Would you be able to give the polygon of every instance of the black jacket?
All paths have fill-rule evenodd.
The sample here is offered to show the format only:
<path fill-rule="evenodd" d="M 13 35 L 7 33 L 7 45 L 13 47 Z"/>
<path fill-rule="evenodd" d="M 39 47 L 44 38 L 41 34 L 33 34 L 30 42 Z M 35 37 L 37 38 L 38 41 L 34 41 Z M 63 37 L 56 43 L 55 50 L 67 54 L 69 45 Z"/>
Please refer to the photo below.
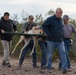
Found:
<path fill-rule="evenodd" d="M 0 36 L 1 40 L 11 41 L 12 39 L 12 35 L 10 34 L 2 34 L 1 31 L 2 29 L 7 32 L 13 32 L 13 28 L 15 32 L 17 30 L 16 25 L 14 25 L 13 21 L 9 19 L 8 21 L 4 20 L 3 16 L 0 21 Z"/>
<path fill-rule="evenodd" d="M 43 29 L 48 37 L 47 36 L 47 40 L 54 42 L 56 42 L 63 41 L 64 35 L 63 26 L 62 19 L 61 18 L 57 18 L 55 14 L 54 16 L 49 17 L 43 24 L 43 26 L 42 24 Z"/>

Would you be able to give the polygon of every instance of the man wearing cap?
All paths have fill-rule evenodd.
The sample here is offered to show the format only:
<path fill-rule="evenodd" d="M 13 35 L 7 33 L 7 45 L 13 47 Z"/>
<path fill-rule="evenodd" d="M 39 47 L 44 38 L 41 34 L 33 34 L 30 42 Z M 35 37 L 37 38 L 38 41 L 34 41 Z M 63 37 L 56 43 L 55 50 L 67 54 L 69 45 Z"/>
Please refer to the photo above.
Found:
<path fill-rule="evenodd" d="M 22 32 L 26 32 L 25 31 L 27 32 L 33 28 L 34 27 L 38 25 L 34 22 L 33 23 L 34 18 L 33 15 L 29 15 L 28 20 L 28 22 L 25 22 L 22 27 Z M 19 61 L 19 67 L 22 67 L 23 62 L 27 53 L 27 52 L 29 49 L 32 50 L 34 43 L 33 38 L 31 38 L 31 40 L 28 45 L 24 48 L 21 54 Z M 37 57 L 36 48 L 34 48 L 34 53 L 32 55 L 33 61 L 32 59 L 33 64 L 33 68 L 38 68 L 37 63 Z M 30 37 L 25 37 L 28 38 Z"/>
<path fill-rule="evenodd" d="M 69 55 L 70 47 L 71 40 L 70 40 L 72 33 L 76 34 L 76 30 L 74 26 L 74 25 L 69 23 L 69 16 L 68 15 L 64 15 L 63 17 L 64 29 L 63 27 L 64 31 L 64 41 L 66 53 L 67 59 L 68 68 L 70 69 L 71 66 L 70 61 L 68 55 Z"/>

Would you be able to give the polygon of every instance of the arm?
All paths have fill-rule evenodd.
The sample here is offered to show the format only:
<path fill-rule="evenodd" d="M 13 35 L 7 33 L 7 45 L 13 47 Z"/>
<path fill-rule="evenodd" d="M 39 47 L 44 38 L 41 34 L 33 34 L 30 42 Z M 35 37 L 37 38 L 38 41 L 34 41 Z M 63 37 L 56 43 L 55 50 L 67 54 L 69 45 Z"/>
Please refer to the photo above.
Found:
<path fill-rule="evenodd" d="M 40 26 L 36 26 L 32 28 L 34 29 L 32 30 L 40 29 Z"/>
<path fill-rule="evenodd" d="M 72 31 L 75 35 L 76 33 L 76 29 L 74 25 L 70 25 L 72 26 Z"/>
<path fill-rule="evenodd" d="M 27 28 L 27 23 L 24 23 L 22 26 L 22 32 L 25 32 Z"/>
<path fill-rule="evenodd" d="M 49 36 L 50 38 L 51 35 L 48 29 L 48 27 L 50 23 L 50 22 L 51 21 L 49 17 L 43 24 L 42 27 L 47 36 Z"/>
<path fill-rule="evenodd" d="M 5 32 L 2 28 L 2 24 L 0 20 L 0 33 L 4 34 Z"/>
<path fill-rule="evenodd" d="M 2 29 L 1 28 L 1 20 L 0 23 L 0 34 Z"/>

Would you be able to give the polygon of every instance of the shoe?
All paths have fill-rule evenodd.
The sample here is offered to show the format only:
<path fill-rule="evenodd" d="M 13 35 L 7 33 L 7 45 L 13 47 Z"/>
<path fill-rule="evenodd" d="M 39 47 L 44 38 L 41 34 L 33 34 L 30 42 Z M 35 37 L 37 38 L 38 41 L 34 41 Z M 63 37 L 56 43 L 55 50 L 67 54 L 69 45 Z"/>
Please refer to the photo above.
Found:
<path fill-rule="evenodd" d="M 76 74 L 76 71 L 73 73 Z"/>
<path fill-rule="evenodd" d="M 52 69 L 55 69 L 53 66 Z"/>
<path fill-rule="evenodd" d="M 72 70 L 72 68 L 68 68 L 67 71 L 67 72 L 71 72 Z"/>
<path fill-rule="evenodd" d="M 62 70 L 62 68 L 58 68 L 58 70 Z"/>
<path fill-rule="evenodd" d="M 67 72 L 67 70 L 63 70 L 63 72 L 61 73 L 66 74 Z"/>
<path fill-rule="evenodd" d="M 52 70 L 48 70 L 48 73 L 52 73 Z"/>
<path fill-rule="evenodd" d="M 33 68 L 39 68 L 39 66 L 35 65 L 34 64 Z"/>
<path fill-rule="evenodd" d="M 46 69 L 47 68 L 45 64 L 44 66 L 41 67 L 41 69 Z"/>
<path fill-rule="evenodd" d="M 6 63 L 4 60 L 2 63 L 2 66 L 6 66 L 10 68 L 11 66 L 11 64 L 10 63 Z"/>
<path fill-rule="evenodd" d="M 22 67 L 22 64 L 19 64 L 19 67 Z"/>
<path fill-rule="evenodd" d="M 10 63 L 6 63 L 7 65 L 6 66 L 10 68 L 11 66 L 11 64 Z"/>
<path fill-rule="evenodd" d="M 2 63 L 2 66 L 7 66 L 7 64 L 4 60 Z"/>

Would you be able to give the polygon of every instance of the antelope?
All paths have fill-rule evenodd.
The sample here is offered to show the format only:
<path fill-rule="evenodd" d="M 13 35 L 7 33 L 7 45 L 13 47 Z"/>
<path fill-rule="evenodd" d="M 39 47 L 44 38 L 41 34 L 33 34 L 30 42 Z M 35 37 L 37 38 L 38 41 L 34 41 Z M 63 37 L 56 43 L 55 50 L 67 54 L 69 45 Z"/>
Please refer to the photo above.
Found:
<path fill-rule="evenodd" d="M 24 45 L 21 49 L 21 51 L 19 57 L 19 59 L 23 50 L 29 43 L 31 39 L 31 37 L 27 38 L 26 37 L 26 36 L 21 35 L 19 40 L 15 46 L 12 52 L 12 55 L 14 53 L 18 45 L 24 40 L 25 44 Z M 43 31 L 40 29 L 36 29 L 33 27 L 31 31 L 30 29 L 27 33 L 25 30 L 24 34 L 43 34 Z M 35 41 L 36 37 L 33 37 L 34 43 L 32 50 L 30 54 L 31 56 L 32 54 L 34 51 L 34 50 L 36 43 Z"/>

